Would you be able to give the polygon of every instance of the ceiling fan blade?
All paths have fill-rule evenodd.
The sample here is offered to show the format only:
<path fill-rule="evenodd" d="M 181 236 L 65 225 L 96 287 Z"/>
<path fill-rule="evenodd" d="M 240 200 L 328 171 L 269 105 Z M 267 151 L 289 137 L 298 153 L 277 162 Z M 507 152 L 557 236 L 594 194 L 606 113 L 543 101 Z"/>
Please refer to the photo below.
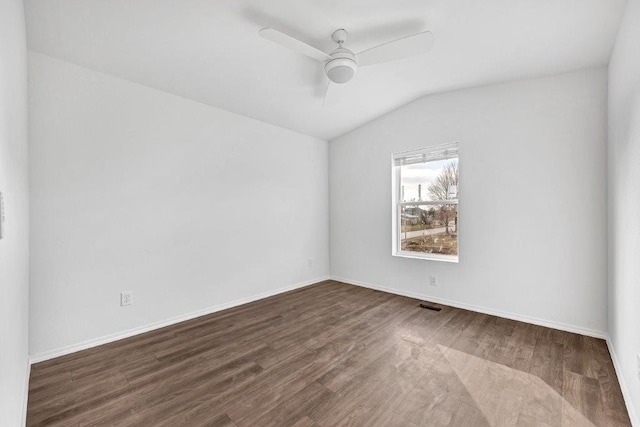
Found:
<path fill-rule="evenodd" d="M 424 53 L 428 51 L 432 48 L 434 41 L 433 34 L 428 31 L 423 32 L 408 36 L 376 46 L 361 52 L 356 55 L 358 66 L 367 66 L 391 61 L 407 57 Z"/>
<path fill-rule="evenodd" d="M 328 96 L 329 94 L 332 83 L 333 82 L 329 81 L 326 88 L 323 99 L 323 107 L 330 107 L 332 104 L 331 100 L 332 100 L 331 96 Z"/>
<path fill-rule="evenodd" d="M 321 51 L 310 45 L 272 28 L 264 28 L 259 31 L 259 35 L 268 40 L 287 48 L 312 58 L 322 62 L 332 58 L 329 55 Z"/>
<path fill-rule="evenodd" d="M 342 103 L 344 97 L 343 92 L 345 85 L 341 84 L 337 84 L 329 81 L 327 85 L 325 93 L 323 99 L 323 107 L 328 108 L 334 107 Z"/>

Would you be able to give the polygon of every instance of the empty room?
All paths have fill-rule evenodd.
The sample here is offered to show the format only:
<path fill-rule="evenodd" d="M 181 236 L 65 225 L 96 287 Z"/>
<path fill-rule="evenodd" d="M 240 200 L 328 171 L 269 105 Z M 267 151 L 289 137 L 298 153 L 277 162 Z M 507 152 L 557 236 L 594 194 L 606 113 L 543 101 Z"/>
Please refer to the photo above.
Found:
<path fill-rule="evenodd" d="M 345 0 L 135 0 L 0 0 L 0 426 L 519 426 L 640 427 L 640 0 Z"/>

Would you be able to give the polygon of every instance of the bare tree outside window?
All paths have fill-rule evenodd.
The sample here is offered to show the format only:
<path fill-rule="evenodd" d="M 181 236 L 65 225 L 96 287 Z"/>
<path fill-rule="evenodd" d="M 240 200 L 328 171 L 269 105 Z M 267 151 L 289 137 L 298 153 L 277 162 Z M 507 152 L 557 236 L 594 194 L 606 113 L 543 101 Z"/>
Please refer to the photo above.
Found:
<path fill-rule="evenodd" d="M 429 184 L 428 190 L 432 200 L 449 200 L 458 198 L 458 162 L 455 160 L 448 163 L 441 171 L 433 183 Z M 439 214 L 445 225 L 447 235 L 450 235 L 449 225 L 451 220 L 454 219 L 454 232 L 457 232 L 457 205 L 444 205 L 440 207 Z"/>

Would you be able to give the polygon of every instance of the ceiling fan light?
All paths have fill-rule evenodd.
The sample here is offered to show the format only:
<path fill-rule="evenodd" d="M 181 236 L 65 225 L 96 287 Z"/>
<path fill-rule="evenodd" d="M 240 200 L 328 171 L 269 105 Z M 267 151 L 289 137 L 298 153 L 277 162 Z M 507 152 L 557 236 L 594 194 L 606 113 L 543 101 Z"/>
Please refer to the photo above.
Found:
<path fill-rule="evenodd" d="M 351 80 L 355 75 L 357 68 L 356 62 L 348 58 L 337 58 L 327 62 L 325 66 L 325 71 L 329 79 L 335 83 L 342 84 Z"/>

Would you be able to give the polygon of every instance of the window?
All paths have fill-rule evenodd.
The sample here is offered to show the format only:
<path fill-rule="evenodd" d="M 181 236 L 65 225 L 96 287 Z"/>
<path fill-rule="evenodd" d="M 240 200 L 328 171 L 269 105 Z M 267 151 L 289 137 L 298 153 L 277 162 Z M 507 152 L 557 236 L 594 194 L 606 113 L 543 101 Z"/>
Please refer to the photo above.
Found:
<path fill-rule="evenodd" d="M 394 154 L 392 162 L 393 176 L 392 192 L 393 196 L 393 244 L 392 255 L 398 256 L 457 262 L 458 258 L 458 143 L 428 147 L 423 149 Z"/>

